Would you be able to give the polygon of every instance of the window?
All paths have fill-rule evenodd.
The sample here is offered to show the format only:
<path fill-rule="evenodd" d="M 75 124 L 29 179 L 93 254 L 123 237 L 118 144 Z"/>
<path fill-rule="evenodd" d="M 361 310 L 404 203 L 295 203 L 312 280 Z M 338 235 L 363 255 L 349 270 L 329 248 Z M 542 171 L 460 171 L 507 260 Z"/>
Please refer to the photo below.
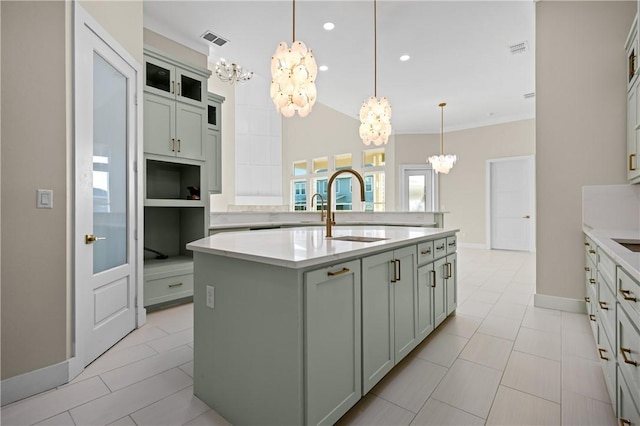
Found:
<path fill-rule="evenodd" d="M 378 172 L 376 173 L 369 173 L 364 176 L 365 188 L 365 211 L 385 211 L 385 172 Z"/>
<path fill-rule="evenodd" d="M 306 181 L 293 181 L 293 198 L 294 202 L 293 203 L 294 211 L 306 211 L 307 209 L 306 187 L 307 183 Z"/>
<path fill-rule="evenodd" d="M 320 173 L 327 172 L 328 170 L 328 160 L 327 156 L 322 158 L 317 158 L 312 160 L 313 166 L 313 173 Z"/>
<path fill-rule="evenodd" d="M 372 167 L 380 167 L 385 166 L 385 151 L 383 147 L 378 149 L 368 150 L 363 152 L 363 167 L 367 168 Z"/>
<path fill-rule="evenodd" d="M 350 154 L 344 154 L 342 155 L 336 155 L 334 158 L 334 167 L 336 171 L 341 170 L 347 169 L 351 169 L 352 167 L 352 155 Z"/>
<path fill-rule="evenodd" d="M 350 177 L 338 177 L 335 181 L 335 210 L 353 210 L 352 201 L 352 184 L 351 186 L 352 178 Z"/>
<path fill-rule="evenodd" d="M 294 162 L 293 167 L 293 175 L 296 176 L 306 175 L 307 173 L 307 161 L 297 161 L 299 162 Z"/>

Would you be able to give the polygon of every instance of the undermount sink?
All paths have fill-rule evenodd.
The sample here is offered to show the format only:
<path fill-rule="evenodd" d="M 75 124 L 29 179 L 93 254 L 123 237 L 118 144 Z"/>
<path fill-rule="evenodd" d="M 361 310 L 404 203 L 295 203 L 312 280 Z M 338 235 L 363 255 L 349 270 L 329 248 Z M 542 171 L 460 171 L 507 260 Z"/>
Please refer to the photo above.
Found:
<path fill-rule="evenodd" d="M 640 240 L 626 239 L 613 239 L 613 241 L 614 241 L 631 251 L 634 252 L 640 253 Z"/>
<path fill-rule="evenodd" d="M 362 242 L 375 242 L 388 239 L 389 238 L 377 237 L 355 236 L 342 236 L 340 237 L 333 237 L 330 239 L 335 240 L 343 241 Z"/>

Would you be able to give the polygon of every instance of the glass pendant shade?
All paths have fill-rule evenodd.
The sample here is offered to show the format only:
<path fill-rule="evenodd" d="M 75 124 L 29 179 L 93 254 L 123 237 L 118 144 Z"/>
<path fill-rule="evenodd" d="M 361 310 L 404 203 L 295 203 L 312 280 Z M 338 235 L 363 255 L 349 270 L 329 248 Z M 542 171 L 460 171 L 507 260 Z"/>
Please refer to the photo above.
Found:
<path fill-rule="evenodd" d="M 391 107 L 386 97 L 383 97 L 378 100 L 374 95 L 362 104 L 360 111 L 360 118 L 361 124 L 359 128 L 360 137 L 364 144 L 368 146 L 372 144 L 378 146 L 383 144 L 387 144 L 389 136 L 391 133 Z"/>
<path fill-rule="evenodd" d="M 294 41 L 290 49 L 286 42 L 281 42 L 276 49 L 271 61 L 271 70 L 272 80 L 270 90 L 270 96 L 276 107 L 277 111 L 285 117 L 292 117 L 297 111 L 299 116 L 304 117 L 310 113 L 316 100 L 317 94 L 315 83 L 317 72 L 317 66 L 311 50 L 301 41 Z"/>
<path fill-rule="evenodd" d="M 441 121 L 440 144 L 440 155 L 429 156 L 428 161 L 431 165 L 433 169 L 436 173 L 448 174 L 457 160 L 457 155 L 444 155 L 444 139 L 443 135 L 444 133 L 443 116 L 444 106 L 446 106 L 446 103 L 440 103 L 439 106 L 441 109 Z"/>

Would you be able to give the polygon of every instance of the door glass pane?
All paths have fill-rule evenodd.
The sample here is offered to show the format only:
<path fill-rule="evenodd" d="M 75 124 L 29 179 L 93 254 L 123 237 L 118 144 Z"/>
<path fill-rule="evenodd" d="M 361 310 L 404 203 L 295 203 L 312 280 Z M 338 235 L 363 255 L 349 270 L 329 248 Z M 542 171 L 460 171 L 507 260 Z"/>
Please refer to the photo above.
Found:
<path fill-rule="evenodd" d="M 170 91 L 170 85 L 171 81 L 170 70 L 154 64 L 150 62 L 146 62 L 146 85 L 152 87 L 168 92 Z"/>
<path fill-rule="evenodd" d="M 97 273 L 126 263 L 128 249 L 127 238 L 127 78 L 98 55 L 94 53 L 93 158 L 93 232 L 96 237 L 105 239 L 93 242 L 93 272 Z"/>
<path fill-rule="evenodd" d="M 182 74 L 180 79 L 181 85 L 180 91 L 180 95 L 187 98 L 199 101 L 201 101 L 202 95 L 202 84 L 200 80 L 194 79 L 183 74 Z"/>
<path fill-rule="evenodd" d="M 426 195 L 425 175 L 413 175 L 408 177 L 409 185 L 409 211 L 414 212 L 421 211 L 425 211 L 426 201 Z"/>

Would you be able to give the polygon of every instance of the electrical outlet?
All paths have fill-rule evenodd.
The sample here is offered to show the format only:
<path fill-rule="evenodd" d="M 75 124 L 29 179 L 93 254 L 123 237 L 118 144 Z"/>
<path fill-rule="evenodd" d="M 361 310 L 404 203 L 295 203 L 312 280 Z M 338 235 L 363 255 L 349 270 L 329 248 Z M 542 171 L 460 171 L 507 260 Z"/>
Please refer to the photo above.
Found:
<path fill-rule="evenodd" d="M 214 309 L 214 287 L 212 286 L 207 285 L 206 290 L 206 304 L 208 308 Z"/>

